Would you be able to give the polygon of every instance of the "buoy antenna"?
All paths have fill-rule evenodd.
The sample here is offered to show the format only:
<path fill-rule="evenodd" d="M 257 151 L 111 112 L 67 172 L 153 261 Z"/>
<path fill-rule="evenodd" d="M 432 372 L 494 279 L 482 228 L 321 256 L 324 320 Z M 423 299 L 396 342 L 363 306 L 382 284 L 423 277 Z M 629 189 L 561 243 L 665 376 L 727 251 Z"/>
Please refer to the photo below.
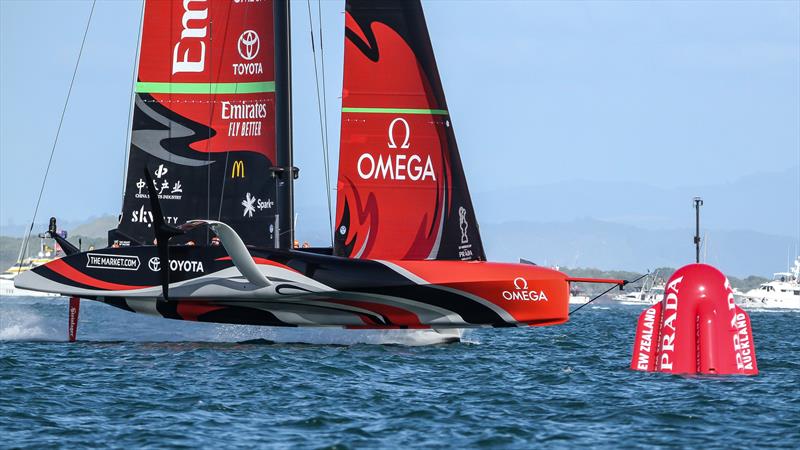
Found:
<path fill-rule="evenodd" d="M 696 249 L 696 263 L 700 263 L 700 249 L 701 245 L 700 228 L 700 208 L 703 204 L 703 201 L 701 197 L 694 197 L 693 201 L 696 212 L 696 232 L 694 237 L 694 241 Z"/>

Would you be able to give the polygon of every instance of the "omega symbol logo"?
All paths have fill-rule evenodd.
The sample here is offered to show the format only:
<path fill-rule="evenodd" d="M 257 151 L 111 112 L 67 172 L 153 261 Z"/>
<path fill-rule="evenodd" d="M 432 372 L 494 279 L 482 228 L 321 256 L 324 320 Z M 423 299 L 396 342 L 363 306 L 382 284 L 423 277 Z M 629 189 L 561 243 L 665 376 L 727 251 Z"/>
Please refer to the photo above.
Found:
<path fill-rule="evenodd" d="M 528 284 L 525 278 L 519 277 L 518 277 L 514 279 L 514 285 L 516 290 L 527 290 L 528 288 Z"/>
<path fill-rule="evenodd" d="M 243 59 L 248 61 L 252 60 L 257 56 L 260 49 L 260 40 L 258 34 L 252 30 L 246 30 L 239 36 L 237 48 L 240 55 Z"/>
<path fill-rule="evenodd" d="M 405 129 L 405 133 L 403 142 L 400 148 L 404 149 L 409 148 L 410 128 L 408 122 L 403 118 L 397 117 L 390 123 L 388 131 L 388 137 L 389 139 L 388 148 L 398 148 L 395 141 L 394 136 L 394 131 L 395 125 L 399 122 L 401 122 Z"/>

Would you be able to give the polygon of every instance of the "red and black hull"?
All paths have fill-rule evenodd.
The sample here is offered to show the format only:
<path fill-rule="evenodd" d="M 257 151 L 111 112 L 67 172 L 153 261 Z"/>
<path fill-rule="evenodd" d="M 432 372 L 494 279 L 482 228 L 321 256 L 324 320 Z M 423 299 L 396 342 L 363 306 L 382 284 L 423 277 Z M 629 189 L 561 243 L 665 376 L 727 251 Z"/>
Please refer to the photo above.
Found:
<path fill-rule="evenodd" d="M 169 301 L 163 301 L 160 267 L 155 246 L 112 248 L 72 255 L 37 268 L 17 278 L 17 286 L 101 301 L 123 309 L 181 320 L 272 326 L 334 326 L 352 328 L 457 328 L 490 326 L 551 325 L 565 322 L 568 317 L 569 286 L 566 275 L 557 271 L 531 265 L 456 261 L 394 261 L 351 259 L 308 252 L 250 248 L 253 259 L 272 284 L 267 287 L 255 286 L 242 276 L 222 247 L 171 246 Z"/>

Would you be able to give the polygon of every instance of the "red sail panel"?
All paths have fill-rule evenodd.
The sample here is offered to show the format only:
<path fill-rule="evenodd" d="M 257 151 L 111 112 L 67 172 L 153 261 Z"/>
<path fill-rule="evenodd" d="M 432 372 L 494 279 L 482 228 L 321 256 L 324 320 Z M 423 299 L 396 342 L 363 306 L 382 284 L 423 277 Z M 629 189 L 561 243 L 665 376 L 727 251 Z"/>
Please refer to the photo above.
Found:
<path fill-rule="evenodd" d="M 272 1 L 206 0 L 186 0 L 180 1 L 146 0 L 145 4 L 125 198 L 116 240 L 149 243 L 153 238 L 148 192 L 142 176 L 146 167 L 151 172 L 167 223 L 179 224 L 191 219 L 201 218 L 222 220 L 232 226 L 248 244 L 271 245 L 274 240 L 269 227 L 274 222 L 275 188 L 268 171 L 276 163 L 275 134 L 275 57 Z M 207 241 L 208 233 L 198 230 L 174 241 Z"/>
<path fill-rule="evenodd" d="M 334 252 L 339 255 L 360 258 L 408 260 L 435 259 L 481 260 L 485 258 L 475 217 L 421 6 L 418 1 L 398 2 L 349 0 L 346 5 L 346 28 L 341 142 L 337 191 L 337 226 Z"/>
<path fill-rule="evenodd" d="M 274 59 L 272 1 L 257 2 L 188 0 L 179 1 L 147 0 L 146 4 L 138 75 L 137 92 L 150 94 L 154 100 L 181 116 L 207 126 L 216 132 L 213 136 L 190 144 L 191 149 L 202 152 L 217 152 L 235 149 L 255 151 L 263 154 L 274 161 Z"/>

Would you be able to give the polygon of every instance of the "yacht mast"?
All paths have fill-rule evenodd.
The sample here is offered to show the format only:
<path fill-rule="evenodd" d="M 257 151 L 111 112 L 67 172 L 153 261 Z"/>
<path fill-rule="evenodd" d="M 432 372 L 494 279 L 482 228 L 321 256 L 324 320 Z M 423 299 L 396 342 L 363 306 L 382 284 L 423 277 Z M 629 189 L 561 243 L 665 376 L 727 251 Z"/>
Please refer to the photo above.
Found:
<path fill-rule="evenodd" d="M 276 241 L 277 247 L 287 249 L 292 248 L 294 237 L 293 219 L 294 215 L 293 194 L 293 182 L 298 172 L 293 165 L 292 134 L 291 75 L 290 9 L 289 0 L 275 0 L 273 4 L 274 12 L 275 77 L 276 101 L 275 105 L 276 127 L 276 165 L 273 169 L 273 177 L 276 177 L 278 216 L 277 220 Z"/>

